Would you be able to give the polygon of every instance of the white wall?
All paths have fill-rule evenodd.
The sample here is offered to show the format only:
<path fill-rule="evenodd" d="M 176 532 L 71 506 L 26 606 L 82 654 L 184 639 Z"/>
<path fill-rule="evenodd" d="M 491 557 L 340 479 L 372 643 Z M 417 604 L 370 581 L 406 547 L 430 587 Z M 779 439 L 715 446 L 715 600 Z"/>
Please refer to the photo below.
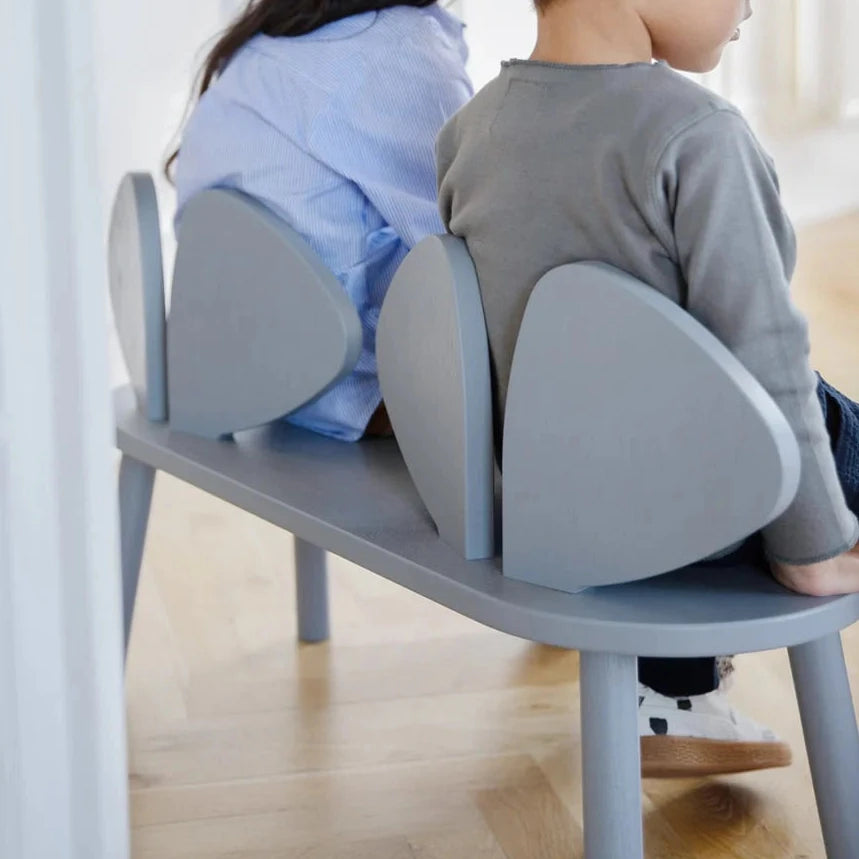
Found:
<path fill-rule="evenodd" d="M 241 0 L 153 0 L 141 3 L 116 0 L 93 0 L 97 100 L 99 109 L 98 132 L 99 175 L 98 189 L 105 220 L 102 234 L 106 236 L 110 204 L 121 177 L 130 170 L 148 171 L 155 175 L 158 185 L 167 269 L 171 268 L 173 249 L 171 222 L 175 200 L 172 188 L 163 177 L 162 164 L 175 139 L 188 103 L 191 84 L 205 53 L 205 48 L 232 12 L 241 4 Z M 114 331 L 111 335 L 111 375 L 114 386 L 127 378 Z"/>
<path fill-rule="evenodd" d="M 859 119 L 859 52 L 855 48 L 855 34 L 859 33 L 859 2 L 843 0 L 846 5 L 846 14 L 847 23 L 844 29 L 844 37 L 849 46 L 844 49 L 846 67 L 845 84 L 843 91 L 843 109 L 846 117 L 854 120 Z"/>
<path fill-rule="evenodd" d="M 144 3 L 94 0 L 96 67 L 98 71 L 99 129 L 99 149 L 102 195 L 109 200 L 122 175 L 130 169 L 144 169 L 160 173 L 161 164 L 179 128 L 188 100 L 191 82 L 205 53 L 204 48 L 218 32 L 230 10 L 238 6 L 238 0 L 150 0 Z M 163 182 L 158 191 L 166 191 L 168 187 Z"/>
<path fill-rule="evenodd" d="M 527 58 L 532 52 L 536 38 L 536 14 L 531 0 L 461 0 L 459 12 L 468 25 L 467 35 L 471 52 L 469 71 L 478 89 L 498 74 L 500 61 L 513 58 Z"/>

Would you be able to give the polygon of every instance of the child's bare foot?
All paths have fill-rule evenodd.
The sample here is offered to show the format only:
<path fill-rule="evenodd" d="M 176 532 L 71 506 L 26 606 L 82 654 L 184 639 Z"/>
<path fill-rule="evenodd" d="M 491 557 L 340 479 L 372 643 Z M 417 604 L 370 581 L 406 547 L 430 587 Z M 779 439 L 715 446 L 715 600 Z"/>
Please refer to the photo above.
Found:
<path fill-rule="evenodd" d="M 833 596 L 859 592 L 859 554 L 855 548 L 851 552 L 829 560 L 813 564 L 800 566 L 771 562 L 771 568 L 774 576 L 781 584 L 789 589 L 801 594 L 820 597 Z"/>

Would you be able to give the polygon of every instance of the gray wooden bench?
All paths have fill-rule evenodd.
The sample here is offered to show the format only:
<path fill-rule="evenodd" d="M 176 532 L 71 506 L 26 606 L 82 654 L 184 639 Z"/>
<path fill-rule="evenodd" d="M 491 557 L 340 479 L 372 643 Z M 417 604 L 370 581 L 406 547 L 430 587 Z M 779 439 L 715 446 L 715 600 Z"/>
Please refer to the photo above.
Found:
<path fill-rule="evenodd" d="M 691 657 L 788 647 L 829 859 L 859 857 L 859 739 L 838 631 L 859 620 L 859 596 L 813 600 L 784 591 L 755 558 L 743 563 L 702 562 L 748 537 L 783 511 L 796 491 L 799 464 L 796 444 L 783 417 L 763 390 L 716 340 L 674 305 L 619 272 L 590 264 L 552 271 L 535 289 L 521 330 L 505 415 L 503 482 L 494 466 L 488 350 L 476 277 L 464 244 L 450 237 L 431 238 L 414 250 L 391 286 L 378 331 L 379 376 L 397 438 L 343 445 L 278 421 L 351 371 L 361 336 L 357 316 L 332 277 L 293 232 L 262 207 L 230 191 L 206 191 L 183 216 L 167 336 L 157 206 L 150 178 L 127 176 L 117 197 L 110 243 L 112 298 L 132 384 L 116 393 L 117 444 L 122 453 L 120 497 L 126 632 L 130 630 L 155 471 L 165 471 L 295 534 L 300 638 L 314 642 L 328 637 L 325 552 L 337 554 L 479 622 L 525 639 L 580 650 L 585 838 L 587 859 L 637 859 L 643 856 L 635 657 Z M 666 407 L 694 391 L 696 407 L 665 421 Z"/>

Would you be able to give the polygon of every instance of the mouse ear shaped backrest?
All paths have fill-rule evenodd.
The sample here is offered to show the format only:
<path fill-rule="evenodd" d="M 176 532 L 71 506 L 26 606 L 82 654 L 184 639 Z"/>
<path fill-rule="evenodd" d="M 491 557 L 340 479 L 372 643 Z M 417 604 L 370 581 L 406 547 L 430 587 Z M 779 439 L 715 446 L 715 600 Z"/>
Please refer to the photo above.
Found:
<path fill-rule="evenodd" d="M 164 281 L 158 205 L 154 182 L 148 173 L 129 173 L 123 179 L 116 194 L 110 222 L 108 244 L 108 270 L 111 301 L 120 344 L 140 411 L 151 421 L 167 420 L 167 402 Z"/>
<path fill-rule="evenodd" d="M 180 220 L 168 332 L 169 384 L 172 427 L 207 437 L 216 437 L 271 422 L 300 408 L 346 377 L 354 368 L 362 348 L 362 329 L 358 314 L 338 280 L 296 232 L 267 208 L 239 192 L 219 189 L 202 192 L 187 204 Z"/>
<path fill-rule="evenodd" d="M 476 272 L 464 242 L 451 236 L 424 239 L 408 256 L 395 277 L 383 306 L 377 333 L 377 356 L 382 391 L 399 446 L 414 482 L 442 538 L 469 560 L 494 556 L 494 464 L 489 360 L 487 336 Z"/>
<path fill-rule="evenodd" d="M 552 270 L 536 285 L 526 309 L 515 352 L 506 405 L 503 462 L 504 500 L 504 571 L 507 576 L 567 591 L 645 578 L 695 563 L 745 539 L 781 514 L 797 492 L 800 467 L 798 444 L 786 420 L 760 384 L 711 333 L 669 299 L 617 269 L 583 262 Z"/>

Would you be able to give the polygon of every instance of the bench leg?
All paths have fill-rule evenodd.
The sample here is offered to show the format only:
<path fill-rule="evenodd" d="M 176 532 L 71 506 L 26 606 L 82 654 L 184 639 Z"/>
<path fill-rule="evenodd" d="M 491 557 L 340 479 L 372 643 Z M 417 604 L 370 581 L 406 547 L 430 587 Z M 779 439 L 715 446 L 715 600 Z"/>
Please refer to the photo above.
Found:
<path fill-rule="evenodd" d="M 637 663 L 634 657 L 582 652 L 580 676 L 585 859 L 643 859 L 641 772 L 637 698 Z"/>
<path fill-rule="evenodd" d="M 828 859 L 854 859 L 859 856 L 859 815 L 856 810 L 859 799 L 859 737 L 840 636 L 835 634 L 790 649 L 790 659 Z"/>
<path fill-rule="evenodd" d="M 299 641 L 306 643 L 315 643 L 327 640 L 329 635 L 328 583 L 327 579 L 326 554 L 324 550 L 295 536 L 295 550 L 296 587 Z"/>
<path fill-rule="evenodd" d="M 120 466 L 118 487 L 120 522 L 121 558 L 123 590 L 123 602 L 125 649 L 127 653 L 150 510 L 155 472 L 153 468 L 124 454 Z"/>

